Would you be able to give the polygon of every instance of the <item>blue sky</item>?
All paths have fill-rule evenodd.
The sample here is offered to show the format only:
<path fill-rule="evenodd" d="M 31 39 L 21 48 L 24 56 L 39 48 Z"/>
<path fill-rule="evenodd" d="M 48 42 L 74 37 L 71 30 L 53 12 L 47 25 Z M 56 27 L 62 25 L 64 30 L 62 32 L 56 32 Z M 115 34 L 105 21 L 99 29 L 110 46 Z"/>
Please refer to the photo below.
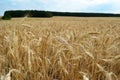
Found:
<path fill-rule="evenodd" d="M 109 13 L 120 13 L 120 4 L 119 6 L 120 0 L 1 0 L 0 3 L 0 15 L 3 15 L 4 11 L 9 10 L 25 10 L 29 9 L 30 10 L 43 10 L 56 11 L 71 12 L 97 12 L 102 13 L 100 12 Z"/>

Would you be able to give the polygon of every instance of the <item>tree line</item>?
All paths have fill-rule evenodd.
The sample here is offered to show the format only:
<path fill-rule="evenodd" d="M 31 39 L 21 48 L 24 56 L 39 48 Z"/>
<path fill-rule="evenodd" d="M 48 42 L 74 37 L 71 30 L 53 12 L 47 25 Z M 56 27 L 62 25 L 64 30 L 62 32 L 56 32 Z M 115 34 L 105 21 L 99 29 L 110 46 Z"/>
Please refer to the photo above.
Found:
<path fill-rule="evenodd" d="M 3 15 L 2 19 L 10 19 L 14 17 L 26 17 L 24 16 L 31 17 L 40 17 L 47 18 L 55 16 L 66 16 L 81 17 L 120 17 L 120 14 L 116 14 L 104 13 L 84 13 L 70 12 L 60 12 L 50 11 L 46 11 L 32 10 L 8 10 L 10 11 L 5 11 L 4 16 Z"/>
<path fill-rule="evenodd" d="M 46 17 L 52 17 L 53 16 L 52 13 L 51 13 L 48 11 L 44 11 L 30 10 L 16 10 L 12 11 L 13 10 L 9 11 L 5 11 L 4 16 L 3 15 L 2 19 L 9 19 L 17 17 L 26 17 L 24 16 L 31 17 L 43 17 L 46 18 L 44 17 L 48 18 Z"/>

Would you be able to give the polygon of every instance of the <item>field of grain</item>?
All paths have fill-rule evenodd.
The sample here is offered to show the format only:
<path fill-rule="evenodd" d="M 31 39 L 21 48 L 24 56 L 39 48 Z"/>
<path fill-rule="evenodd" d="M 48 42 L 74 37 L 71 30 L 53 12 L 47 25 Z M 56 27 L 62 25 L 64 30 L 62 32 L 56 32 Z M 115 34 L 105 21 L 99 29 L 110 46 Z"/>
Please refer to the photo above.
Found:
<path fill-rule="evenodd" d="M 65 17 L 41 18 L 28 18 L 24 17 L 26 18 L 18 18 L 20 19 L 15 18 L 11 20 L 0 20 L 0 80 L 120 80 L 120 18 L 89 18 Z"/>

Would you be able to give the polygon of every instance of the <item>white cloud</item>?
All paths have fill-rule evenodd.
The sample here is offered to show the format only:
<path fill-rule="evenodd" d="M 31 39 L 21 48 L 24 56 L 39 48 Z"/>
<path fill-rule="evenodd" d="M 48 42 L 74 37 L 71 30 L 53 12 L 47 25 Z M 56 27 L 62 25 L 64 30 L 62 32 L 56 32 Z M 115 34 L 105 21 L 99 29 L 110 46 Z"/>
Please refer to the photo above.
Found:
<path fill-rule="evenodd" d="M 17 2 L 26 2 L 31 0 L 12 0 L 10 1 Z"/>
<path fill-rule="evenodd" d="M 103 3 L 103 5 L 108 4 L 113 4 L 111 3 L 116 2 L 112 5 L 110 6 L 114 6 L 117 2 L 118 3 L 117 1 L 119 0 L 35 0 L 41 2 L 46 6 L 44 7 L 48 10 L 63 11 L 86 11 L 92 8 L 92 7 L 97 8 L 99 6 L 100 7 Z"/>
<path fill-rule="evenodd" d="M 17 3 L 19 3 L 24 4 L 24 8 L 25 7 L 30 4 L 32 3 L 32 5 L 35 4 L 33 5 L 37 5 L 39 6 L 37 7 L 41 6 L 45 6 L 43 7 L 47 10 L 63 11 L 88 11 L 86 10 L 91 11 L 88 9 L 96 8 L 95 11 L 96 9 L 97 11 L 97 7 L 101 7 L 101 5 L 107 5 L 111 5 L 111 9 L 112 11 L 111 12 L 115 11 L 120 12 L 119 8 L 120 10 L 120 4 L 119 6 L 120 0 L 33 0 L 35 1 L 31 0 L 12 0 L 14 4 Z M 43 5 L 39 5 L 37 4 L 41 3 Z M 108 6 L 104 7 L 106 8 Z"/>

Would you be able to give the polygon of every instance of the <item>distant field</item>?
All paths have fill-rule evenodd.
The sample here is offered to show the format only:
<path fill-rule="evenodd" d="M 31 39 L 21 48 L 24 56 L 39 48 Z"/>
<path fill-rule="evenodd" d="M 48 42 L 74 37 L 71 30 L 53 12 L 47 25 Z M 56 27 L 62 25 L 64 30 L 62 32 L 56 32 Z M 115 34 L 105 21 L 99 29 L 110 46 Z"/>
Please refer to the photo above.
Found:
<path fill-rule="evenodd" d="M 0 23 L 0 80 L 120 80 L 120 18 L 115 17 L 113 18 L 108 18 L 106 17 L 102 18 L 93 17 L 95 18 L 89 17 L 90 18 L 78 17 L 64 17 L 42 18 L 28 18 L 24 17 L 26 18 L 12 18 L 12 20 L 1 20 Z"/>

